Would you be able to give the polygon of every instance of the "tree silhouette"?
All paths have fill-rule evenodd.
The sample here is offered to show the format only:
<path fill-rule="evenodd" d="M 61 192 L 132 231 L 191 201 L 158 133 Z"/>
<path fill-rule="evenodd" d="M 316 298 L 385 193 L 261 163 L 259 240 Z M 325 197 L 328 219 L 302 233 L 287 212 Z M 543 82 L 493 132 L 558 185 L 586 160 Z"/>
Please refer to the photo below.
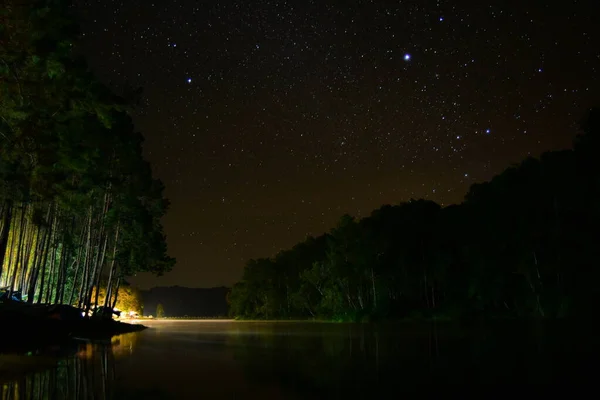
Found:
<path fill-rule="evenodd" d="M 385 205 L 360 220 L 344 215 L 334 229 L 319 238 L 311 238 L 273 257 L 248 261 L 241 281 L 233 287 L 230 296 L 232 316 L 239 318 L 320 318 L 346 320 L 443 316 L 454 318 L 501 316 L 532 318 L 547 318 L 588 315 L 600 299 L 599 269 L 595 267 L 600 251 L 595 242 L 600 235 L 600 163 L 597 156 L 600 150 L 600 110 L 592 109 L 584 119 L 573 149 L 543 153 L 539 159 L 530 158 L 510 167 L 487 182 L 474 184 L 461 204 L 443 208 L 431 201 L 414 200 L 396 205 Z"/>
<path fill-rule="evenodd" d="M 165 313 L 163 305 L 159 303 L 157 306 L 156 311 L 156 317 L 159 318 L 163 318 L 165 317 Z"/>

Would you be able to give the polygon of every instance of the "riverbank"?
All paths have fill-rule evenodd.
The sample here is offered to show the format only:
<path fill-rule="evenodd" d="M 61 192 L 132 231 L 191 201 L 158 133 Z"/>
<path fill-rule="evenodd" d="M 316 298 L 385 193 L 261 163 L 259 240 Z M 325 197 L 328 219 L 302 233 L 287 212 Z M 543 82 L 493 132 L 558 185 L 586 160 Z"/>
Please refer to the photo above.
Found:
<path fill-rule="evenodd" d="M 31 312 L 32 308 L 20 306 L 17 309 L 0 304 L 0 325 L 3 331 L 0 342 L 0 352 L 9 352 L 30 351 L 34 349 L 65 344 L 75 339 L 96 340 L 106 340 L 116 335 L 144 330 L 146 326 L 139 324 L 130 324 L 116 321 L 111 319 L 89 318 L 78 316 L 64 317 L 50 307 L 47 312 Z"/>
<path fill-rule="evenodd" d="M 139 317 L 134 319 L 142 321 L 169 320 L 195 320 L 193 321 L 200 320 L 222 320 L 226 321 L 231 320 L 234 318 L 223 316 L 211 317 L 201 316 L 197 317 L 191 316 L 184 316 L 182 317 L 164 317 L 160 318 L 152 317 Z"/>
<path fill-rule="evenodd" d="M 75 339 L 96 340 L 107 340 L 114 336 L 126 333 L 141 331 L 148 327 L 140 324 L 130 324 L 114 321 L 97 321 L 90 319 L 83 319 L 79 321 L 39 320 L 14 320 L 0 319 L 0 325 L 6 327 L 0 342 L 0 352 L 9 351 L 30 351 L 31 349 L 64 344 Z"/>
<path fill-rule="evenodd" d="M 582 332 L 590 332 L 593 323 L 590 319 L 569 317 L 557 318 L 523 318 L 490 316 L 470 319 L 462 318 L 443 318 L 438 317 L 373 319 L 351 320 L 318 318 L 304 319 L 250 319 L 234 318 L 230 321 L 242 323 L 269 324 L 275 325 L 280 324 L 315 324 L 334 325 L 379 326 L 387 327 L 392 326 L 413 331 L 428 330 L 436 326 L 459 331 L 473 331 L 490 329 L 523 328 L 528 329 L 535 328 L 560 327 L 561 329 L 578 330 Z"/>

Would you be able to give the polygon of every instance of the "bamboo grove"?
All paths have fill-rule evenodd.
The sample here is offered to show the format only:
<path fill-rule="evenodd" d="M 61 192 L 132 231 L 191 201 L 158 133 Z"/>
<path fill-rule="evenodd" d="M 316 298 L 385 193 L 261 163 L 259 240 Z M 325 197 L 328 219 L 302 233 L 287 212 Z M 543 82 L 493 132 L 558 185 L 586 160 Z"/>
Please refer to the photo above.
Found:
<path fill-rule="evenodd" d="M 161 183 L 152 177 L 151 167 L 142 156 L 142 136 L 135 131 L 123 96 L 117 97 L 89 71 L 77 48 L 77 27 L 69 2 L 58 0 L 35 1 L 5 0 L 0 12 L 0 287 L 6 288 L 10 294 L 18 292 L 30 303 L 58 303 L 74 305 L 88 310 L 95 305 L 114 306 L 123 278 L 143 271 L 161 274 L 171 268 L 175 261 L 166 255 L 166 242 L 160 220 L 168 208 Z M 100 287 L 107 293 L 104 299 L 99 299 Z"/>

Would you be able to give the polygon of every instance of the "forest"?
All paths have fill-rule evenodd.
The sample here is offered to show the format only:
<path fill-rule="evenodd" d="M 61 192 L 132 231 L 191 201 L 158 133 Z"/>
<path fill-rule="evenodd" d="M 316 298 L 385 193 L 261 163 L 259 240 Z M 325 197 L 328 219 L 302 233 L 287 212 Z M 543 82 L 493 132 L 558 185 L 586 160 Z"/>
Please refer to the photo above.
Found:
<path fill-rule="evenodd" d="M 584 318 L 594 312 L 600 301 L 599 277 L 600 233 L 600 109 L 591 109 L 584 118 L 572 149 L 548 152 L 510 167 L 489 181 L 472 185 L 461 204 L 444 207 L 428 200 L 413 200 L 396 205 L 385 205 L 360 220 L 345 214 L 332 230 L 320 237 L 311 237 L 274 257 L 249 260 L 245 267 L 242 280 L 234 285 L 228 297 L 231 315 L 240 319 L 320 319 L 346 321 L 425 319 L 471 320 L 481 318 Z"/>
<path fill-rule="evenodd" d="M 4 0 L 0 12 L 0 295 L 32 304 L 69 304 L 88 311 L 96 305 L 114 307 L 125 278 L 140 272 L 164 273 L 172 268 L 175 260 L 167 255 L 166 240 L 160 220 L 170 204 L 163 196 L 163 184 L 153 177 L 151 167 L 142 154 L 142 135 L 135 131 L 130 112 L 140 91 L 127 90 L 117 95 L 98 79 L 87 66 L 78 43 L 78 25 L 68 0 Z"/>

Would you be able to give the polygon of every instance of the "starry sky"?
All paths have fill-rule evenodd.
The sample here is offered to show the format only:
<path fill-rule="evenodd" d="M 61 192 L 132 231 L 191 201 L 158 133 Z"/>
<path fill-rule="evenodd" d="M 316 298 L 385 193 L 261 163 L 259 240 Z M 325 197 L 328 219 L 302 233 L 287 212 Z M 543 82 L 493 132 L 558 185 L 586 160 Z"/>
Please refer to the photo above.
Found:
<path fill-rule="evenodd" d="M 145 135 L 145 153 L 173 205 L 164 219 L 170 254 L 179 261 L 173 271 L 158 279 L 141 275 L 131 280 L 142 288 L 170 285 L 209 287 L 236 283 L 247 259 L 272 255 L 306 238 L 329 230 L 344 212 L 362 218 L 382 204 L 394 204 L 414 198 L 427 198 L 445 205 L 460 202 L 471 184 L 488 179 L 529 155 L 537 156 L 544 151 L 569 147 L 586 108 L 599 104 L 600 34 L 592 19 L 598 8 L 594 1 L 484 1 L 436 0 L 401 1 L 315 0 L 209 0 L 74 0 L 81 21 L 83 48 L 95 73 L 117 91 L 124 86 L 144 87 L 143 101 L 133 114 L 137 129 Z"/>

